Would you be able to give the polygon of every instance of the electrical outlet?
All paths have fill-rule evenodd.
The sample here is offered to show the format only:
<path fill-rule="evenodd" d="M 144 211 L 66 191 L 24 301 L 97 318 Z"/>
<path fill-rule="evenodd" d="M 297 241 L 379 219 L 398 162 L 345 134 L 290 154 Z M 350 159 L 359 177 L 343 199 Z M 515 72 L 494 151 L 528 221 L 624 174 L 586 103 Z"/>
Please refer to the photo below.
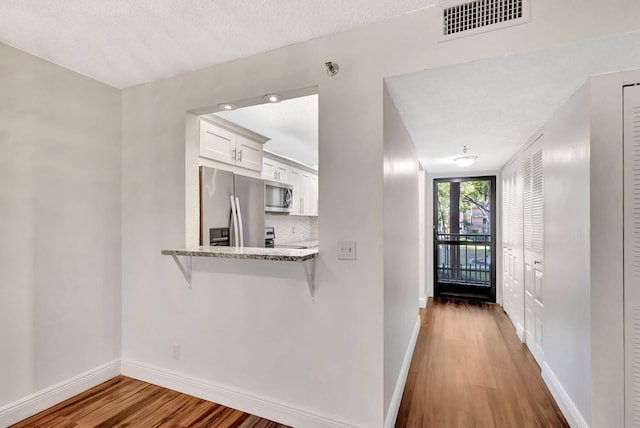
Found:
<path fill-rule="evenodd" d="M 338 259 L 345 260 L 356 260 L 356 241 L 338 241 Z"/>
<path fill-rule="evenodd" d="M 181 351 L 180 346 L 179 344 L 174 344 L 172 347 L 172 358 L 175 360 L 180 360 L 180 355 Z"/>

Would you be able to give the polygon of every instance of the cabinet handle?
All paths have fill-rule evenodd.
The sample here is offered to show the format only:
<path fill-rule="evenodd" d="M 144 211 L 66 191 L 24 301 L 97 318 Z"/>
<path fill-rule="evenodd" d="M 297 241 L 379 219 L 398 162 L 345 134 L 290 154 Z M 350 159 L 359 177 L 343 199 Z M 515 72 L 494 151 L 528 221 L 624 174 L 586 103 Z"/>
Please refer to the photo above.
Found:
<path fill-rule="evenodd" d="M 235 160 L 236 160 L 236 149 L 232 149 L 232 159 Z"/>
<path fill-rule="evenodd" d="M 241 163 L 242 159 L 242 150 L 239 150 L 238 153 L 238 161 L 240 161 Z"/>
<path fill-rule="evenodd" d="M 534 265 L 542 264 L 541 263 L 541 262 L 537 260 L 535 262 L 534 260 Z"/>

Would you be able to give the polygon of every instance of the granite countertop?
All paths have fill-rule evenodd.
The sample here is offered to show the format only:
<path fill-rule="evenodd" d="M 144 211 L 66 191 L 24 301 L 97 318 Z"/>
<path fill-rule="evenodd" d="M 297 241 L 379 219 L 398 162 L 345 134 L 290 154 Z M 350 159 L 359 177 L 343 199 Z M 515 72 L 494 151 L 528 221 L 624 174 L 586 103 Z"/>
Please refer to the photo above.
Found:
<path fill-rule="evenodd" d="M 174 249 L 162 250 L 161 254 L 165 255 L 186 256 L 209 257 L 244 259 L 283 261 L 302 262 L 317 257 L 318 252 L 317 248 L 300 249 L 284 248 L 237 247 L 203 246 L 185 249 Z"/>

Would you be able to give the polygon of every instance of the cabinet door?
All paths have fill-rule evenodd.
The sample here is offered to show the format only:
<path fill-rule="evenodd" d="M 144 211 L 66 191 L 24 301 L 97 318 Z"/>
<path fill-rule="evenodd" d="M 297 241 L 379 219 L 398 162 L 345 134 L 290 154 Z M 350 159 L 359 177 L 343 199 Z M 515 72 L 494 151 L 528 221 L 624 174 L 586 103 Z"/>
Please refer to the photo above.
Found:
<path fill-rule="evenodd" d="M 263 167 L 263 149 L 262 144 L 247 138 L 241 135 L 236 135 L 236 165 L 245 168 L 257 171 L 262 171 Z"/>
<path fill-rule="evenodd" d="M 200 156 L 210 159 L 230 164 L 235 164 L 235 157 L 236 135 L 226 130 L 204 121 L 200 121 Z"/>
<path fill-rule="evenodd" d="M 281 164 L 277 166 L 277 180 L 283 182 L 288 182 L 288 173 L 289 171 L 286 165 Z"/>
<path fill-rule="evenodd" d="M 293 188 L 293 193 L 291 207 L 292 213 L 300 213 L 301 204 L 300 203 L 300 198 L 301 176 L 299 170 L 290 170 L 288 176 L 288 182 Z"/>
<path fill-rule="evenodd" d="M 301 181 L 299 198 L 300 204 L 300 212 L 303 214 L 310 214 L 310 203 L 309 199 L 310 187 L 311 180 L 310 179 L 310 175 L 306 173 L 302 173 L 300 181 Z"/>
<path fill-rule="evenodd" d="M 268 180 L 272 180 L 274 179 L 274 175 L 275 167 L 273 161 L 270 160 L 265 158 L 263 161 L 262 176 L 263 179 Z"/>
<path fill-rule="evenodd" d="M 274 160 L 268 160 L 273 166 L 273 174 L 270 180 L 282 182 L 287 182 L 288 170 L 288 166 L 284 164 Z"/>
<path fill-rule="evenodd" d="M 312 176 L 310 177 L 309 200 L 310 198 L 310 214 L 314 215 L 318 215 L 318 181 L 317 176 Z"/>

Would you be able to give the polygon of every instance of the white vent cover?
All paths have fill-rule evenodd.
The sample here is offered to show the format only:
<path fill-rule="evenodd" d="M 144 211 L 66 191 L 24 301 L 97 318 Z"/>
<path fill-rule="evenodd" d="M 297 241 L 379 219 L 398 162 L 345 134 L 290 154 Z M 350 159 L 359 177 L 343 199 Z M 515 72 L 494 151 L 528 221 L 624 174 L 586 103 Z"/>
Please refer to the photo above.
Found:
<path fill-rule="evenodd" d="M 442 38 L 446 40 L 520 24 L 525 22 L 529 22 L 530 17 L 528 0 L 476 0 L 448 7 L 442 9 L 443 13 L 443 29 Z"/>

